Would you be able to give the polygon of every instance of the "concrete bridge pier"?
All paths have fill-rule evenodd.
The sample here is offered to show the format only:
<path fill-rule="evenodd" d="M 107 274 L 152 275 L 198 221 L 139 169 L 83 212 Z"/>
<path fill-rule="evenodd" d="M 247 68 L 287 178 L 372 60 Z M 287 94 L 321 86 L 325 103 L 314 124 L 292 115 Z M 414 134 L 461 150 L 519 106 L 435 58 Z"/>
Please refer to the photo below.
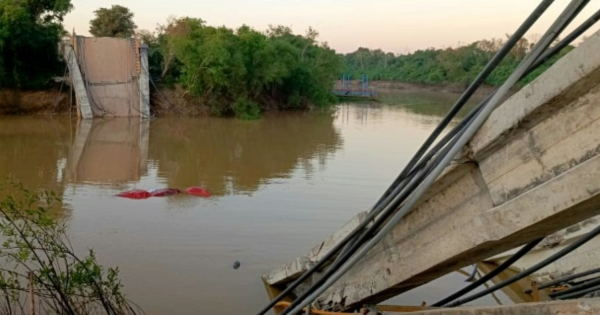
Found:
<path fill-rule="evenodd" d="M 71 83 L 75 92 L 75 96 L 76 100 L 78 116 L 84 119 L 92 119 L 93 117 L 91 106 L 88 96 L 88 92 L 85 85 L 73 47 L 69 45 L 66 45 L 64 50 L 64 58 L 67 64 L 69 71 L 70 75 Z"/>
<path fill-rule="evenodd" d="M 140 60 L 141 66 L 139 79 L 140 99 L 141 114 L 142 118 L 150 118 L 150 93 L 149 95 L 150 88 L 149 83 L 150 79 L 149 74 L 148 51 L 148 47 L 146 44 L 142 44 L 139 49 Z"/>
<path fill-rule="evenodd" d="M 115 117 L 132 117 L 151 118 L 150 110 L 148 46 L 132 38 L 85 37 L 73 35 L 70 41 L 61 42 L 64 57 L 67 62 L 72 84 L 75 90 L 78 116 L 84 119 L 90 119 L 98 117 L 110 118 Z"/>

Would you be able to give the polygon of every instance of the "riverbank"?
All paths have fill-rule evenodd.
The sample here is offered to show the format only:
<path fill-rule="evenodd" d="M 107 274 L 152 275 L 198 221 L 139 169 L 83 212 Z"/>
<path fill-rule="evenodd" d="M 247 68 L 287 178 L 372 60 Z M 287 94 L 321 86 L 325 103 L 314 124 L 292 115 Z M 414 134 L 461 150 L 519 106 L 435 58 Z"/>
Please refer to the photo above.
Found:
<path fill-rule="evenodd" d="M 69 98 L 68 87 L 64 86 L 62 92 L 57 86 L 50 89 L 33 91 L 22 91 L 5 89 L 0 91 L 0 115 L 22 115 L 65 114 L 69 112 Z M 151 110 L 152 114 L 159 117 L 173 115 L 192 116 L 209 116 L 213 114 L 213 110 L 203 102 L 202 98 L 192 96 L 180 87 L 170 88 L 163 87 L 151 90 Z M 457 84 L 435 85 L 420 84 L 392 81 L 371 81 L 369 86 L 383 96 L 393 94 L 397 92 L 429 92 L 455 94 L 463 92 L 467 87 Z M 482 86 L 476 91 L 475 96 L 485 96 L 492 92 L 495 88 L 491 86 Z M 280 110 L 276 104 L 267 100 L 261 109 L 268 112 Z M 360 81 L 352 81 L 352 88 L 361 89 Z M 336 81 L 335 88 L 341 88 L 341 81 Z"/>
<path fill-rule="evenodd" d="M 63 88 L 63 92 L 58 88 L 54 88 L 42 90 L 27 91 L 23 91 L 8 89 L 4 89 L 0 90 L 0 115 L 27 115 L 59 113 L 65 113 L 69 111 L 69 96 L 68 89 Z"/>
<path fill-rule="evenodd" d="M 411 83 L 396 81 L 388 81 L 383 80 L 379 81 L 369 81 L 369 87 L 380 93 L 383 93 L 399 91 L 426 91 L 446 93 L 461 93 L 465 91 L 468 86 L 460 84 L 442 84 L 436 85 Z M 496 87 L 487 85 L 483 85 L 474 93 L 478 95 L 486 96 L 495 90 Z M 358 80 L 353 80 L 351 83 L 353 89 L 361 89 L 361 82 Z M 337 80 L 335 84 L 335 89 L 342 89 L 342 80 Z M 515 92 L 519 90 L 519 88 L 513 88 L 512 91 Z"/>

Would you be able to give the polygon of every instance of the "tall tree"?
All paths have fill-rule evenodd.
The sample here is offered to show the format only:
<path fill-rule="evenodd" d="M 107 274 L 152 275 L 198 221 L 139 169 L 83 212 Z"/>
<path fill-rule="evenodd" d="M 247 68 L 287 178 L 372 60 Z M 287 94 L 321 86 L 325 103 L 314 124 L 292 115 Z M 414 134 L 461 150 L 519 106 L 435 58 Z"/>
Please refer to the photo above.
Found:
<path fill-rule="evenodd" d="M 65 33 L 62 23 L 64 17 L 73 7 L 70 0 L 40 0 L 36 1 L 18 0 L 0 0 L 0 87 L 19 88 L 38 88 L 48 81 L 50 77 L 59 73 L 61 66 L 58 55 L 57 43 Z"/>
<path fill-rule="evenodd" d="M 95 11 L 94 12 L 96 17 L 90 21 L 90 28 L 89 30 L 91 34 L 97 37 L 122 37 L 124 38 L 131 37 L 134 33 L 135 28 L 137 27 L 133 20 L 134 15 L 128 8 L 118 5 L 112 5 L 111 8 L 101 8 Z"/>

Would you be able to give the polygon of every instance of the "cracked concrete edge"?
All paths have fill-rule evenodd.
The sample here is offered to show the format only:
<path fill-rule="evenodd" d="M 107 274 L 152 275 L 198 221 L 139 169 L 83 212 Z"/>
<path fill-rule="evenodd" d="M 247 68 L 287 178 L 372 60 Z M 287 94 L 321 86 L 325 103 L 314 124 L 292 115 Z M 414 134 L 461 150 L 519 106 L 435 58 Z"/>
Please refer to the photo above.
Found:
<path fill-rule="evenodd" d="M 316 246 L 307 254 L 297 258 L 273 270 L 267 274 L 263 275 L 263 279 L 270 285 L 276 285 L 290 281 L 298 277 L 307 270 L 312 267 L 315 263 L 319 261 L 340 241 L 359 225 L 366 218 L 368 211 L 364 211 L 359 213 L 355 216 L 328 238 Z"/>
<path fill-rule="evenodd" d="M 541 107 L 555 99 L 577 93 L 572 92 L 574 84 L 585 85 L 580 88 L 595 86 L 597 83 L 586 81 L 595 81 L 593 77 L 600 70 L 600 55 L 597 51 L 600 47 L 600 30 L 592 35 L 576 48 L 560 59 L 548 69 L 529 84 L 513 95 L 492 112 L 490 116 L 468 144 L 474 155 L 478 155 L 486 150 L 496 142 L 500 141 L 506 134 L 518 129 L 520 124 Z"/>

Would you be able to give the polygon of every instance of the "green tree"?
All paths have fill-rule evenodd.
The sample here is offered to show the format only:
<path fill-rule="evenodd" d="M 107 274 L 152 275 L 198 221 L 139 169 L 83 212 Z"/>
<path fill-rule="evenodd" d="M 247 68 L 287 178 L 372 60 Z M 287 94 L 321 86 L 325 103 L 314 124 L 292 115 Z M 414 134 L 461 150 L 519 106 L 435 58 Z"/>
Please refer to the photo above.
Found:
<path fill-rule="evenodd" d="M 407 54 L 395 56 L 377 49 L 360 48 L 356 51 L 345 55 L 345 66 L 344 73 L 349 74 L 356 78 L 364 74 L 368 74 L 372 80 L 389 80 L 421 84 L 452 84 L 462 86 L 468 85 L 478 74 L 493 56 L 504 44 L 506 40 L 494 38 L 490 40 L 483 40 L 453 48 L 439 49 L 430 48 Z M 494 86 L 501 85 L 530 51 L 539 37 L 534 36 L 529 39 L 525 38 L 521 39 L 484 83 Z M 568 46 L 539 69 L 520 81 L 519 85 L 523 86 L 528 83 L 559 59 L 575 47 Z"/>
<path fill-rule="evenodd" d="M 259 32 L 245 25 L 235 30 L 222 27 L 207 26 L 202 19 L 186 17 L 169 21 L 167 25 L 160 27 L 155 35 L 145 31 L 141 37 L 150 45 L 150 67 L 152 76 L 159 75 L 161 79 L 181 85 L 185 90 L 185 94 L 194 97 L 198 104 L 206 106 L 216 115 L 232 115 L 247 119 L 258 117 L 264 108 L 307 108 L 312 106 L 324 108 L 333 103 L 337 99 L 330 93 L 336 78 L 343 66 L 343 58 L 337 54 L 324 43 L 317 42 L 318 33 L 310 28 L 304 36 L 293 34 L 289 28 L 280 26 L 271 28 L 265 32 Z"/>
<path fill-rule="evenodd" d="M 90 21 L 90 27 L 89 32 L 96 37 L 119 37 L 128 38 L 135 34 L 136 25 L 133 20 L 134 15 L 128 8 L 118 5 L 112 5 L 111 8 L 101 8 L 95 11 L 94 12 L 96 17 Z"/>
<path fill-rule="evenodd" d="M 23 0 L 0 0 L 0 87 L 19 88 L 39 88 L 49 81 L 50 77 L 59 73 L 62 67 L 58 54 L 57 44 L 65 32 L 62 25 L 63 18 L 73 7 L 70 0 L 41 0 L 37 1 Z"/>

